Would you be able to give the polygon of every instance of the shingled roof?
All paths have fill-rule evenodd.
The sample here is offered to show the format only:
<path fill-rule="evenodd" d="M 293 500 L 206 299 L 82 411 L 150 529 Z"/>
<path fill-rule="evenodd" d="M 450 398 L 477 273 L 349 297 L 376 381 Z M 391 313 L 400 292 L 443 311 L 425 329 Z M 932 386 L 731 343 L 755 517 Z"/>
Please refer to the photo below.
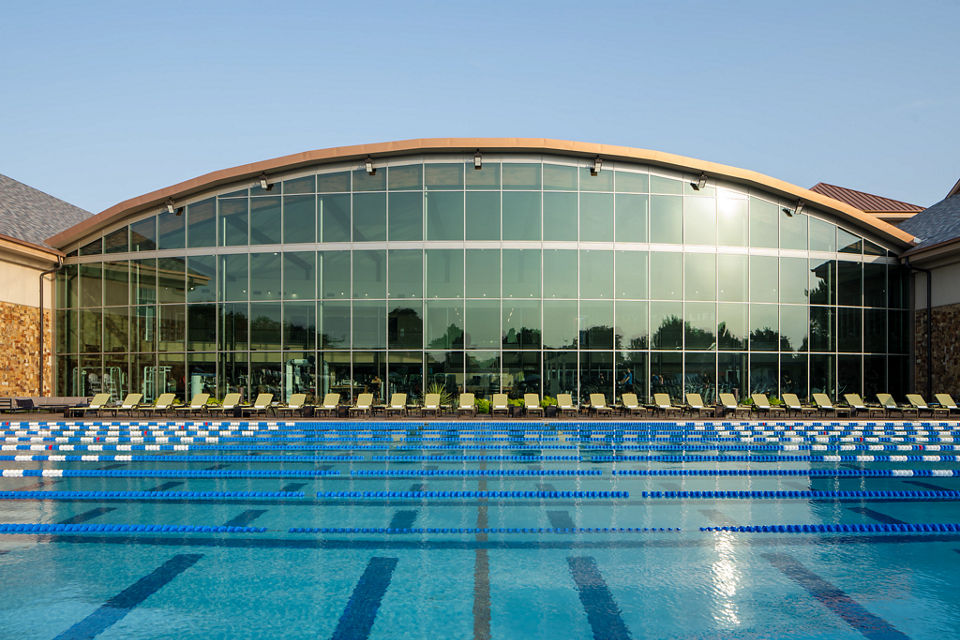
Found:
<path fill-rule="evenodd" d="M 94 215 L 87 211 L 4 175 L 0 174 L 0 233 L 24 241 L 47 246 L 44 240 Z"/>
<path fill-rule="evenodd" d="M 925 209 L 920 206 L 860 191 L 826 183 L 820 182 L 811 187 L 812 191 L 828 196 L 857 208 L 865 212 L 877 214 L 886 213 L 918 213 Z"/>
<path fill-rule="evenodd" d="M 900 228 L 917 237 L 920 242 L 910 250 L 911 253 L 930 246 L 940 244 L 960 237 L 960 193 L 947 198 L 917 214 L 901 224 Z"/>

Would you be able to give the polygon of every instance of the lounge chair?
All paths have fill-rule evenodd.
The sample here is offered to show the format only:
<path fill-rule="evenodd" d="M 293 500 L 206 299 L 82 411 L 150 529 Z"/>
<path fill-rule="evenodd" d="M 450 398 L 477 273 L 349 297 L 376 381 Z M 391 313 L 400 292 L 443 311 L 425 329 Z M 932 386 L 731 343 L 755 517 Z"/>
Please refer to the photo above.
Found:
<path fill-rule="evenodd" d="M 321 404 L 315 407 L 314 411 L 315 415 L 328 415 L 336 417 L 340 401 L 340 393 L 326 393 Z"/>
<path fill-rule="evenodd" d="M 148 414 L 163 414 L 169 412 L 175 403 L 176 397 L 174 393 L 164 393 L 157 398 L 154 405 L 142 406 L 138 407 L 138 410 L 142 412 L 145 417 Z"/>
<path fill-rule="evenodd" d="M 103 411 L 108 412 L 112 412 L 114 416 L 119 416 L 120 412 L 125 412 L 129 414 L 138 409 L 140 402 L 144 396 L 139 393 L 129 393 L 120 405 L 111 407 L 104 407 Z"/>
<path fill-rule="evenodd" d="M 754 405 L 758 412 L 767 414 L 782 413 L 784 412 L 783 407 L 771 404 L 766 394 L 760 393 L 755 393 L 751 395 Z"/>
<path fill-rule="evenodd" d="M 306 394 L 302 393 L 292 394 L 286 404 L 275 408 L 275 412 L 278 416 L 283 413 L 304 415 L 307 408 L 306 405 Z"/>
<path fill-rule="evenodd" d="M 802 417 L 804 413 L 812 413 L 816 412 L 816 408 L 808 405 L 803 405 L 796 394 L 790 393 L 783 393 L 782 398 L 786 412 L 791 412 Z"/>
<path fill-rule="evenodd" d="M 719 393 L 718 397 L 720 401 L 722 414 L 725 415 L 732 413 L 735 417 L 738 415 L 749 415 L 751 410 L 749 406 L 739 404 L 733 393 Z"/>
<path fill-rule="evenodd" d="M 873 414 L 878 415 L 882 417 L 885 413 L 883 407 L 879 406 L 870 406 L 865 403 L 859 394 L 852 393 L 844 394 L 844 399 L 851 409 L 851 413 L 855 415 L 860 412 L 866 413 L 868 417 Z"/>
<path fill-rule="evenodd" d="M 903 417 L 909 411 L 915 413 L 919 418 L 919 410 L 911 406 L 907 407 L 899 405 L 895 400 L 891 394 L 883 393 L 878 393 L 876 396 L 877 400 L 884 409 L 887 416 L 891 414 L 899 413 Z"/>
<path fill-rule="evenodd" d="M 844 414 L 850 415 L 851 409 L 846 407 L 836 407 L 830 398 L 825 393 L 814 393 L 812 395 L 815 405 L 822 415 L 826 416 L 828 412 L 831 412 L 838 417 Z"/>
<path fill-rule="evenodd" d="M 273 393 L 260 393 L 257 397 L 253 404 L 254 405 L 241 407 L 241 414 L 245 416 L 248 415 L 265 415 L 270 408 L 273 400 Z"/>
<path fill-rule="evenodd" d="M 539 395 L 535 393 L 526 393 L 524 396 L 524 406 L 526 415 L 537 414 L 542 417 L 544 416 L 544 409 L 541 405 Z"/>
<path fill-rule="evenodd" d="M 173 408 L 176 413 L 190 414 L 194 414 L 202 412 L 206 409 L 207 402 L 210 396 L 208 393 L 199 393 L 194 396 L 188 405 Z"/>
<path fill-rule="evenodd" d="M 227 412 L 234 413 L 240 406 L 242 397 L 240 393 L 229 393 L 224 396 L 223 402 L 218 406 L 214 405 L 207 408 L 209 413 L 219 413 L 225 416 Z"/>
<path fill-rule="evenodd" d="M 928 415 L 935 416 L 937 413 L 948 414 L 950 410 L 939 406 L 932 406 L 928 405 L 923 397 L 919 394 L 907 394 L 906 397 L 910 404 L 918 409 L 918 413 L 921 411 L 927 412 Z"/>
<path fill-rule="evenodd" d="M 697 393 L 686 393 L 686 409 L 692 413 L 696 412 L 698 416 L 704 415 L 713 416 L 716 414 L 715 407 L 705 405 L 702 399 L 701 394 Z"/>
<path fill-rule="evenodd" d="M 493 394 L 491 404 L 491 415 L 502 413 L 508 416 L 510 412 L 507 394 Z"/>
<path fill-rule="evenodd" d="M 429 393 L 424 395 L 424 402 L 420 411 L 422 416 L 423 416 L 429 413 L 434 415 L 435 417 L 439 417 L 441 409 L 441 394 L 437 393 Z"/>
<path fill-rule="evenodd" d="M 74 407 L 67 410 L 67 416 L 76 416 L 81 417 L 86 416 L 88 412 L 93 412 L 98 415 L 106 406 L 110 399 L 110 393 L 101 393 L 95 395 L 91 400 L 89 405 L 85 407 Z"/>
<path fill-rule="evenodd" d="M 626 415 L 638 415 L 647 413 L 647 409 L 640 404 L 637 395 L 634 393 L 624 393 L 621 397 L 621 406 L 622 412 Z"/>
<path fill-rule="evenodd" d="M 578 412 L 578 407 L 573 403 L 571 394 L 564 394 L 557 394 L 558 411 L 561 417 L 566 414 L 571 414 L 576 415 Z"/>
<path fill-rule="evenodd" d="M 946 408 L 948 415 L 953 412 L 957 412 L 960 413 L 960 409 L 952 398 L 950 394 L 942 393 L 938 394 L 935 394 L 935 398 L 941 407 Z"/>
<path fill-rule="evenodd" d="M 612 415 L 612 408 L 606 405 L 605 394 L 601 393 L 593 393 L 589 395 L 590 401 L 590 405 L 589 409 L 598 416 L 603 415 Z"/>
<path fill-rule="evenodd" d="M 470 414 L 472 417 L 476 417 L 476 412 L 475 395 L 472 393 L 461 393 L 459 399 L 457 414 L 462 415 Z"/>
<path fill-rule="evenodd" d="M 679 416 L 682 414 L 682 407 L 673 405 L 669 393 L 655 393 L 653 396 L 655 410 L 665 416 L 673 413 Z"/>
<path fill-rule="evenodd" d="M 371 414 L 374 397 L 372 393 L 362 393 L 357 396 L 357 398 L 355 406 L 349 408 L 349 416 L 360 415 L 369 415 Z"/>
<path fill-rule="evenodd" d="M 393 412 L 399 416 L 407 415 L 407 409 L 406 405 L 407 399 L 407 394 L 403 393 L 393 393 L 391 396 L 390 402 L 385 409 L 385 415 L 389 417 Z"/>

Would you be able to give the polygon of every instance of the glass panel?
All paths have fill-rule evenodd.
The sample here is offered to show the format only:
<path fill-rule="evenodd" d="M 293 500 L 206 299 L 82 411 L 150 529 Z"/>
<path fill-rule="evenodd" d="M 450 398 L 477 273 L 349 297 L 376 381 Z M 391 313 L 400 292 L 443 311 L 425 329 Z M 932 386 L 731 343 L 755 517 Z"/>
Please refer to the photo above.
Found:
<path fill-rule="evenodd" d="M 103 303 L 103 272 L 101 263 L 79 264 L 80 288 L 80 304 L 85 307 L 94 306 L 101 306 Z"/>
<path fill-rule="evenodd" d="M 576 241 L 578 236 L 578 198 L 576 193 L 552 193 L 548 192 L 543 195 L 544 219 L 543 225 L 544 240 L 551 241 Z"/>
<path fill-rule="evenodd" d="M 177 249 L 184 248 L 185 232 L 185 219 L 181 211 L 181 215 L 164 210 L 157 215 L 157 248 L 161 250 L 168 249 Z"/>
<path fill-rule="evenodd" d="M 868 306 L 881 307 L 885 306 L 887 298 L 887 286 L 886 265 L 881 263 L 864 263 L 863 267 L 864 287 L 863 285 L 864 301 L 864 306 Z"/>
<path fill-rule="evenodd" d="M 644 251 L 617 251 L 615 255 L 615 263 L 616 299 L 644 299 L 648 297 L 647 284 L 647 266 L 648 254 Z M 545 281 L 547 273 L 546 258 L 545 253 Z"/>
<path fill-rule="evenodd" d="M 578 276 L 578 252 L 574 250 L 543 250 L 543 297 L 548 298 L 577 298 Z"/>
<path fill-rule="evenodd" d="M 891 353 L 908 353 L 908 343 L 907 327 L 909 327 L 909 317 L 907 312 L 893 311 L 888 311 L 888 351 Z"/>
<path fill-rule="evenodd" d="M 657 275 L 651 279 L 651 299 L 680 300 L 682 289 L 682 253 L 650 252 L 650 272 Z"/>
<path fill-rule="evenodd" d="M 277 196 L 251 198 L 250 207 L 250 244 L 279 244 L 281 240 L 282 223 L 281 204 L 281 198 Z"/>
<path fill-rule="evenodd" d="M 284 377 L 283 381 L 284 393 L 282 398 L 285 402 L 289 402 L 291 395 L 295 393 L 303 393 L 307 395 L 307 401 L 312 403 L 318 401 L 316 394 L 316 373 L 315 369 L 316 357 L 312 350 L 304 353 L 290 353 L 284 354 Z"/>
<path fill-rule="evenodd" d="M 614 240 L 614 195 L 607 193 L 580 193 L 580 241 L 601 241 L 608 242 Z M 605 173 L 612 176 L 610 172 Z"/>
<path fill-rule="evenodd" d="M 132 251 L 151 251 L 156 249 L 157 244 L 156 220 L 155 216 L 151 216 L 142 220 L 135 222 L 130 225 L 130 242 Z"/>
<path fill-rule="evenodd" d="M 283 196 L 283 235 L 285 243 L 311 243 L 316 241 L 316 224 L 317 220 L 316 209 L 316 197 L 312 195 Z"/>
<path fill-rule="evenodd" d="M 426 383 L 425 392 L 431 392 L 439 387 L 451 394 L 456 394 L 463 388 L 464 355 L 463 351 L 451 352 L 444 352 L 440 351 L 432 352 L 425 352 Z"/>
<path fill-rule="evenodd" d="M 794 355 L 782 354 L 780 358 L 780 390 L 781 396 L 785 393 L 793 393 L 797 395 L 799 399 L 804 400 L 808 397 L 807 374 L 808 356 L 799 354 Z"/>
<path fill-rule="evenodd" d="M 110 393 L 110 400 L 114 402 L 118 402 L 122 401 L 130 390 L 129 384 L 129 360 L 126 354 L 120 355 L 109 355 L 105 356 L 103 366 L 103 392 Z"/>
<path fill-rule="evenodd" d="M 249 333 L 248 310 L 248 303 L 221 304 L 221 320 L 219 338 L 219 351 L 225 351 L 244 350 L 248 348 Z"/>
<path fill-rule="evenodd" d="M 419 250 L 389 250 L 388 255 L 388 295 L 392 298 L 423 298 L 423 253 Z"/>
<path fill-rule="evenodd" d="M 778 347 L 778 305 L 750 304 L 751 319 L 750 351 L 776 351 Z"/>
<path fill-rule="evenodd" d="M 192 204 L 186 207 L 187 225 L 187 247 L 211 247 L 217 245 L 216 206 L 216 202 L 213 198 Z"/>
<path fill-rule="evenodd" d="M 280 400 L 283 396 L 283 374 L 282 355 L 278 353 L 251 353 L 250 358 L 250 388 L 251 398 L 255 399 L 258 394 L 265 393 L 273 394 L 275 400 Z"/>
<path fill-rule="evenodd" d="M 317 200 L 320 242 L 349 242 L 351 238 L 350 232 L 351 228 L 350 215 L 350 195 L 344 194 L 340 195 L 320 195 Z"/>
<path fill-rule="evenodd" d="M 353 252 L 353 298 L 376 298 L 380 299 L 386 297 L 386 250 L 358 250 Z"/>
<path fill-rule="evenodd" d="M 191 351 L 215 351 L 217 347 L 216 331 L 217 321 L 217 304 L 193 304 L 187 306 L 187 349 Z"/>
<path fill-rule="evenodd" d="M 388 188 L 391 190 L 402 190 L 421 189 L 423 184 L 422 177 L 422 165 L 418 164 L 411 165 L 390 167 L 388 175 Z"/>
<path fill-rule="evenodd" d="M 464 240 L 464 194 L 460 192 L 441 192 L 430 192 L 426 194 L 426 208 L 427 240 Z"/>
<path fill-rule="evenodd" d="M 748 255 L 732 255 L 718 254 L 718 297 L 720 301 L 739 302 L 746 302 L 748 298 Z"/>
<path fill-rule="evenodd" d="M 777 204 L 751 197 L 750 202 L 750 247 L 765 247 L 776 248 L 778 244 L 778 234 L 779 208 Z"/>
<path fill-rule="evenodd" d="M 466 212 L 465 216 L 466 234 L 466 240 L 500 240 L 500 230 L 501 224 L 500 207 L 501 201 L 499 192 L 466 192 L 465 197 L 465 204 Z"/>
<path fill-rule="evenodd" d="M 127 262 L 116 262 L 112 263 L 104 263 L 103 267 L 104 271 L 104 278 L 103 282 L 104 292 L 104 305 L 109 306 L 125 305 L 128 304 L 129 280 L 129 268 Z"/>
<path fill-rule="evenodd" d="M 648 196 L 626 194 L 616 195 L 615 206 L 615 238 L 617 242 L 647 242 L 647 210 Z"/>
<path fill-rule="evenodd" d="M 523 352 L 503 351 L 502 363 L 501 392 L 507 394 L 511 398 L 522 398 L 525 393 L 535 393 L 540 395 L 541 391 L 540 386 L 541 354 L 537 352 Z"/>
<path fill-rule="evenodd" d="M 429 189 L 447 189 L 462 190 L 464 186 L 464 165 L 460 163 L 429 163 L 424 166 L 425 174 L 425 186 Z"/>
<path fill-rule="evenodd" d="M 567 393 L 572 395 L 574 402 L 579 402 L 578 385 L 578 361 L 576 352 L 546 352 L 543 357 L 544 361 L 544 395 L 556 398 L 558 394 Z"/>
<path fill-rule="evenodd" d="M 862 376 L 862 357 L 858 356 L 840 355 L 838 359 L 837 390 L 837 398 L 843 398 L 844 394 L 851 393 L 860 393 L 862 388 L 861 380 Z"/>
<path fill-rule="evenodd" d="M 465 181 L 467 189 L 500 189 L 500 178 L 501 170 L 500 163 L 494 162 L 483 162 L 480 169 L 476 169 L 474 164 L 468 162 L 465 166 Z"/>
<path fill-rule="evenodd" d="M 888 385 L 887 391 L 897 397 L 902 397 L 905 393 L 909 392 L 909 377 L 908 369 L 910 361 L 909 357 L 897 357 L 889 356 L 887 365 Z"/>
<path fill-rule="evenodd" d="M 594 175 L 592 172 L 592 167 L 580 167 L 580 187 L 582 191 L 613 191 L 614 179 L 614 172 L 609 170 L 602 170 Z"/>
<path fill-rule="evenodd" d="M 614 285 L 614 256 L 612 251 L 598 250 L 582 250 L 580 254 L 580 290 L 582 298 L 595 298 L 608 299 L 613 297 Z"/>
<path fill-rule="evenodd" d="M 231 393 L 240 393 L 243 400 L 251 401 L 249 383 L 249 366 L 247 353 L 222 352 L 219 356 L 219 368 L 220 378 L 219 383 L 221 396 Z"/>
<path fill-rule="evenodd" d="M 784 208 L 780 209 L 780 244 L 781 248 L 790 249 L 807 250 L 807 216 L 803 215 L 789 214 L 784 213 Z"/>
<path fill-rule="evenodd" d="M 778 356 L 775 354 L 751 354 L 750 359 L 750 385 L 751 393 L 761 393 L 765 394 L 769 397 L 778 397 L 778 382 L 779 378 L 778 367 Z"/>
<path fill-rule="evenodd" d="M 895 308 L 910 307 L 909 298 L 909 288 L 908 283 L 909 271 L 898 266 L 893 265 L 889 265 L 888 270 L 888 284 L 889 288 L 888 299 L 888 306 Z"/>
<path fill-rule="evenodd" d="M 819 251 L 836 252 L 837 248 L 836 233 L 837 229 L 834 225 L 818 218 L 809 217 L 809 242 L 811 251 Z"/>
<path fill-rule="evenodd" d="M 444 349 L 451 348 L 463 348 L 463 302 L 426 302 L 426 332 L 425 343 L 427 347 Z"/>
<path fill-rule="evenodd" d="M 681 197 L 663 196 L 650 196 L 650 241 L 654 243 L 663 243 L 678 244 L 682 243 L 682 201 Z"/>
<path fill-rule="evenodd" d="M 650 313 L 651 343 L 653 348 L 660 349 L 681 349 L 683 337 L 682 303 L 678 302 L 655 302 L 650 305 Z"/>
<path fill-rule="evenodd" d="M 875 398 L 876 394 L 888 392 L 888 387 L 886 381 L 886 358 L 883 356 L 866 356 L 863 360 L 863 380 L 864 390 L 863 397 L 867 402 L 869 398 Z"/>
<path fill-rule="evenodd" d="M 647 384 L 648 379 L 647 368 L 647 352 L 619 351 L 615 353 L 618 402 L 624 393 L 636 393 L 640 402 L 644 402 L 648 399 Z"/>
<path fill-rule="evenodd" d="M 340 404 L 352 404 L 354 387 L 352 382 L 350 354 L 346 352 L 321 352 L 319 356 L 318 369 L 318 395 L 322 397 L 327 393 L 340 393 Z"/>
<path fill-rule="evenodd" d="M 464 392 L 473 393 L 479 398 L 489 398 L 500 390 L 500 364 L 499 351 L 475 351 L 466 353 L 466 372 Z"/>
<path fill-rule="evenodd" d="M 744 195 L 722 189 L 717 201 L 718 205 L 717 215 L 718 219 L 718 245 L 725 246 L 746 246 L 748 242 L 748 200 Z"/>
<path fill-rule="evenodd" d="M 886 311 L 882 309 L 866 309 L 864 312 L 864 352 L 884 353 L 887 351 L 886 344 L 887 329 L 886 324 Z"/>
<path fill-rule="evenodd" d="M 178 400 L 185 401 L 185 381 L 186 377 L 185 366 L 185 357 L 183 353 L 161 353 L 158 358 L 156 391 L 158 395 L 165 393 L 174 393 Z"/>
<path fill-rule="evenodd" d="M 496 249 L 483 249 L 479 250 L 466 250 L 466 298 L 498 298 L 500 294 L 500 251 Z"/>
<path fill-rule="evenodd" d="M 728 304 L 720 303 L 718 307 L 718 345 L 721 350 L 743 350 L 747 348 L 748 327 L 748 306 L 744 304 Z"/>
<path fill-rule="evenodd" d="M 804 304 L 807 302 L 808 280 L 808 261 L 804 258 L 780 258 L 780 302 Z"/>
<path fill-rule="evenodd" d="M 543 342 L 545 348 L 560 349 L 567 349 L 576 348 L 578 335 L 578 305 L 576 301 L 543 301 Z"/>
<path fill-rule="evenodd" d="M 288 350 L 313 350 L 316 346 L 316 303 L 312 301 L 283 302 L 283 349 Z"/>
<path fill-rule="evenodd" d="M 812 351 L 836 351 L 835 311 L 833 308 L 828 307 L 810 306 L 810 343 Z"/>
<path fill-rule="evenodd" d="M 131 338 L 131 349 L 137 351 L 154 351 L 156 348 L 156 326 L 157 314 L 155 305 L 145 305 L 132 308 L 133 317 L 132 321 L 134 325 L 135 333 Z"/>
<path fill-rule="evenodd" d="M 224 246 L 248 245 L 248 206 L 249 202 L 247 198 L 237 199 L 230 199 L 220 198 L 218 201 L 219 211 L 219 245 Z"/>
<path fill-rule="evenodd" d="M 856 262 L 838 261 L 837 293 L 837 304 L 841 305 L 858 306 L 862 305 L 862 263 Z"/>
<path fill-rule="evenodd" d="M 541 194 L 537 192 L 519 192 L 513 193 L 507 192 L 502 195 L 503 240 L 528 240 L 539 241 L 541 237 Z"/>
<path fill-rule="evenodd" d="M 433 298 L 447 298 L 464 297 L 464 250 L 452 250 L 438 249 L 426 251 L 426 266 L 427 296 Z"/>
<path fill-rule="evenodd" d="M 738 401 L 746 397 L 747 364 L 748 360 L 746 353 L 720 353 L 718 357 L 718 393 L 732 393 Z"/>
<path fill-rule="evenodd" d="M 283 254 L 283 299 L 294 299 L 313 300 L 316 296 L 316 252 L 288 252 Z"/>
<path fill-rule="evenodd" d="M 581 301 L 580 308 L 580 349 L 613 349 L 614 322 L 613 313 L 613 301 L 601 301 L 593 302 Z"/>
<path fill-rule="evenodd" d="M 336 172 L 338 173 L 321 174 L 317 176 L 317 189 L 318 193 L 325 193 L 350 192 L 350 172 Z"/>
<path fill-rule="evenodd" d="M 156 354 L 143 354 L 139 355 L 134 355 L 131 359 L 131 381 L 130 386 L 135 392 L 142 393 L 144 402 L 153 402 L 156 398 L 157 381 L 155 376 L 156 370 Z"/>
<path fill-rule="evenodd" d="M 650 176 L 650 192 L 661 194 L 678 194 L 682 193 L 682 186 L 681 181 L 661 176 L 652 174 Z"/>
<path fill-rule="evenodd" d="M 615 176 L 616 192 L 647 193 L 649 190 L 649 176 L 645 173 L 637 173 L 625 171 L 616 171 Z"/>
<path fill-rule="evenodd" d="M 327 349 L 350 349 L 351 318 L 349 302 L 338 302 L 321 302 L 318 314 L 320 318 L 320 324 L 318 328 L 320 333 L 320 347 Z"/>
<path fill-rule="evenodd" d="M 217 301 L 216 272 L 216 256 L 211 255 L 205 256 L 191 256 L 187 258 L 187 302 L 213 302 Z"/>
<path fill-rule="evenodd" d="M 686 353 L 685 360 L 684 393 L 698 393 L 705 404 L 714 404 L 715 398 L 716 354 Z"/>
<path fill-rule="evenodd" d="M 502 255 L 503 273 L 509 276 L 502 281 L 503 298 L 524 297 L 530 297 L 539 298 L 541 290 L 540 264 L 541 260 L 541 251 L 532 249 L 523 250 L 503 250 Z"/>
<path fill-rule="evenodd" d="M 886 256 L 886 250 L 882 247 L 868 240 L 863 240 L 863 252 L 865 255 L 878 256 Z"/>
<path fill-rule="evenodd" d="M 281 305 L 277 303 L 250 303 L 250 350 L 279 351 L 282 343 Z"/>
<path fill-rule="evenodd" d="M 362 193 L 353 195 L 353 242 L 386 241 L 386 193 Z"/>
<path fill-rule="evenodd" d="M 383 381 L 386 376 L 386 352 L 361 351 L 353 353 L 353 372 L 354 394 L 369 393 L 373 394 L 374 403 L 379 404 L 383 402 Z"/>
<path fill-rule="evenodd" d="M 716 349 L 716 334 L 717 318 L 716 305 L 712 303 L 703 303 L 687 302 L 684 309 L 685 317 L 685 349 L 710 350 Z"/>
<path fill-rule="evenodd" d="M 282 260 L 280 252 L 272 252 L 268 253 L 250 253 L 250 300 L 276 300 L 281 298 L 281 280 Z"/>
<path fill-rule="evenodd" d="M 862 350 L 861 337 L 862 309 L 839 308 L 837 312 L 837 320 L 838 350 L 845 352 L 859 352 Z"/>
<path fill-rule="evenodd" d="M 808 342 L 808 321 L 807 306 L 781 305 L 780 310 L 780 350 L 785 351 L 807 351 L 809 347 Z"/>
<path fill-rule="evenodd" d="M 754 302 L 777 302 L 779 298 L 778 257 L 752 255 L 750 259 L 750 300 Z"/>
<path fill-rule="evenodd" d="M 680 402 L 683 389 L 683 378 L 682 374 L 683 354 L 677 353 L 651 352 L 651 395 L 658 393 L 667 393 L 673 401 Z"/>
<path fill-rule="evenodd" d="M 386 306 L 383 301 L 353 301 L 353 348 L 386 348 L 386 335 L 387 331 Z"/>
<path fill-rule="evenodd" d="M 415 352 L 407 352 L 389 351 L 388 356 L 388 387 L 387 392 L 389 397 L 394 393 L 406 393 L 408 404 L 418 404 L 422 403 L 423 387 L 423 353 L 419 351 Z"/>
<path fill-rule="evenodd" d="M 502 168 L 503 190 L 520 189 L 530 189 L 537 190 L 541 188 L 541 167 L 539 163 L 503 163 Z"/>
<path fill-rule="evenodd" d="M 836 304 L 837 288 L 837 263 L 833 260 L 819 260 L 811 259 L 809 262 L 810 276 L 809 295 L 811 304 Z"/>
<path fill-rule="evenodd" d="M 858 255 L 862 253 L 862 239 L 859 237 L 841 228 L 837 228 L 838 244 L 838 252 L 856 254 Z"/>
<path fill-rule="evenodd" d="M 419 241 L 423 239 L 423 196 L 421 192 L 401 192 L 389 194 L 389 241 Z"/>
<path fill-rule="evenodd" d="M 615 307 L 616 318 L 615 335 L 615 347 L 619 349 L 623 348 L 635 350 L 648 348 L 648 335 L 649 331 L 648 318 L 648 302 L 618 301 Z M 546 307 L 545 309 L 545 323 L 546 321 Z"/>
<path fill-rule="evenodd" d="M 385 167 L 375 168 L 373 174 L 368 174 L 365 169 L 354 170 L 352 173 L 352 188 L 354 192 L 367 191 L 381 191 L 386 189 L 386 177 L 387 171 Z"/>
<path fill-rule="evenodd" d="M 115 253 L 120 253 L 129 251 L 128 227 L 125 226 L 110 233 L 104 237 L 104 250 L 106 254 Z"/>
<path fill-rule="evenodd" d="M 514 301 L 516 302 L 504 302 L 502 316 L 502 341 L 505 348 L 518 349 L 539 349 L 541 345 L 541 316 L 540 301 Z"/>
<path fill-rule="evenodd" d="M 615 390 L 615 379 L 613 373 L 613 352 L 580 352 L 580 378 L 581 396 L 586 402 L 591 394 L 598 393 L 604 394 L 605 402 L 609 404 L 613 402 Z"/>
<path fill-rule="evenodd" d="M 500 302 L 496 300 L 467 300 L 465 306 L 465 332 L 464 343 L 467 348 L 497 348 L 500 343 Z"/>
<path fill-rule="evenodd" d="M 684 210 L 684 244 L 715 245 L 717 240 L 717 207 L 715 198 L 691 197 L 685 197 L 683 202 Z"/>
<path fill-rule="evenodd" d="M 283 181 L 282 190 L 284 195 L 293 194 L 312 194 L 316 192 L 316 183 L 315 176 L 310 175 L 302 177 Z"/>
<path fill-rule="evenodd" d="M 158 297 L 160 302 L 174 302 L 181 303 L 185 301 L 186 290 L 185 279 L 186 273 L 185 258 L 159 258 L 157 263 L 158 269 Z"/>
<path fill-rule="evenodd" d="M 715 254 L 686 253 L 684 257 L 686 300 L 715 300 L 717 284 L 716 279 L 716 258 Z"/>
<path fill-rule="evenodd" d="M 318 269 L 320 273 L 321 289 L 320 294 L 322 298 L 349 298 L 350 284 L 350 253 L 345 251 L 318 252 Z"/>
<path fill-rule="evenodd" d="M 128 350 L 128 330 L 129 324 L 127 307 L 117 307 L 104 309 L 103 316 L 103 329 L 104 339 L 103 350 L 106 352 L 121 352 L 126 353 Z"/>
<path fill-rule="evenodd" d="M 557 165 L 546 163 L 543 166 L 543 188 L 546 190 L 559 190 L 576 191 L 578 188 L 578 177 L 577 168 L 572 166 Z"/>
<path fill-rule="evenodd" d="M 387 324 L 388 348 L 422 349 L 423 345 L 423 303 L 419 300 L 411 300 L 390 303 Z"/>
<path fill-rule="evenodd" d="M 159 338 L 158 351 L 179 352 L 185 350 L 186 332 L 186 310 L 183 304 L 157 305 Z"/>

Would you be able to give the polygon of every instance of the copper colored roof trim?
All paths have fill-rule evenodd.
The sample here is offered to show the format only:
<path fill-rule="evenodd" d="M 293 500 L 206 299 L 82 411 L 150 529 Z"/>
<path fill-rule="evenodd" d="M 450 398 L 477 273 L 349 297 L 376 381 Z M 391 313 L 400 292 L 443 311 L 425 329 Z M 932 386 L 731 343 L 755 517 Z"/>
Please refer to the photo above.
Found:
<path fill-rule="evenodd" d="M 891 213 L 919 213 L 924 207 L 860 191 L 821 182 L 811 187 L 812 191 L 823 194 L 855 207 L 865 212 L 874 214 Z"/>

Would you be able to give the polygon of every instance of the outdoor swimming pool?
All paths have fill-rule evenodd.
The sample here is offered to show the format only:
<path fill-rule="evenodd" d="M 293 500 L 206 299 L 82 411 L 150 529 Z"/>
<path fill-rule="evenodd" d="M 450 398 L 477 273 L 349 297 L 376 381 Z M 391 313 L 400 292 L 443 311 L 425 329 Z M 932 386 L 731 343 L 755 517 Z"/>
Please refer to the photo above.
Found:
<path fill-rule="evenodd" d="M 945 638 L 960 634 L 960 445 L 957 422 L 615 422 L 227 422 L 223 421 L 0 423 L 0 577 L 0 638 L 861 638 Z"/>

